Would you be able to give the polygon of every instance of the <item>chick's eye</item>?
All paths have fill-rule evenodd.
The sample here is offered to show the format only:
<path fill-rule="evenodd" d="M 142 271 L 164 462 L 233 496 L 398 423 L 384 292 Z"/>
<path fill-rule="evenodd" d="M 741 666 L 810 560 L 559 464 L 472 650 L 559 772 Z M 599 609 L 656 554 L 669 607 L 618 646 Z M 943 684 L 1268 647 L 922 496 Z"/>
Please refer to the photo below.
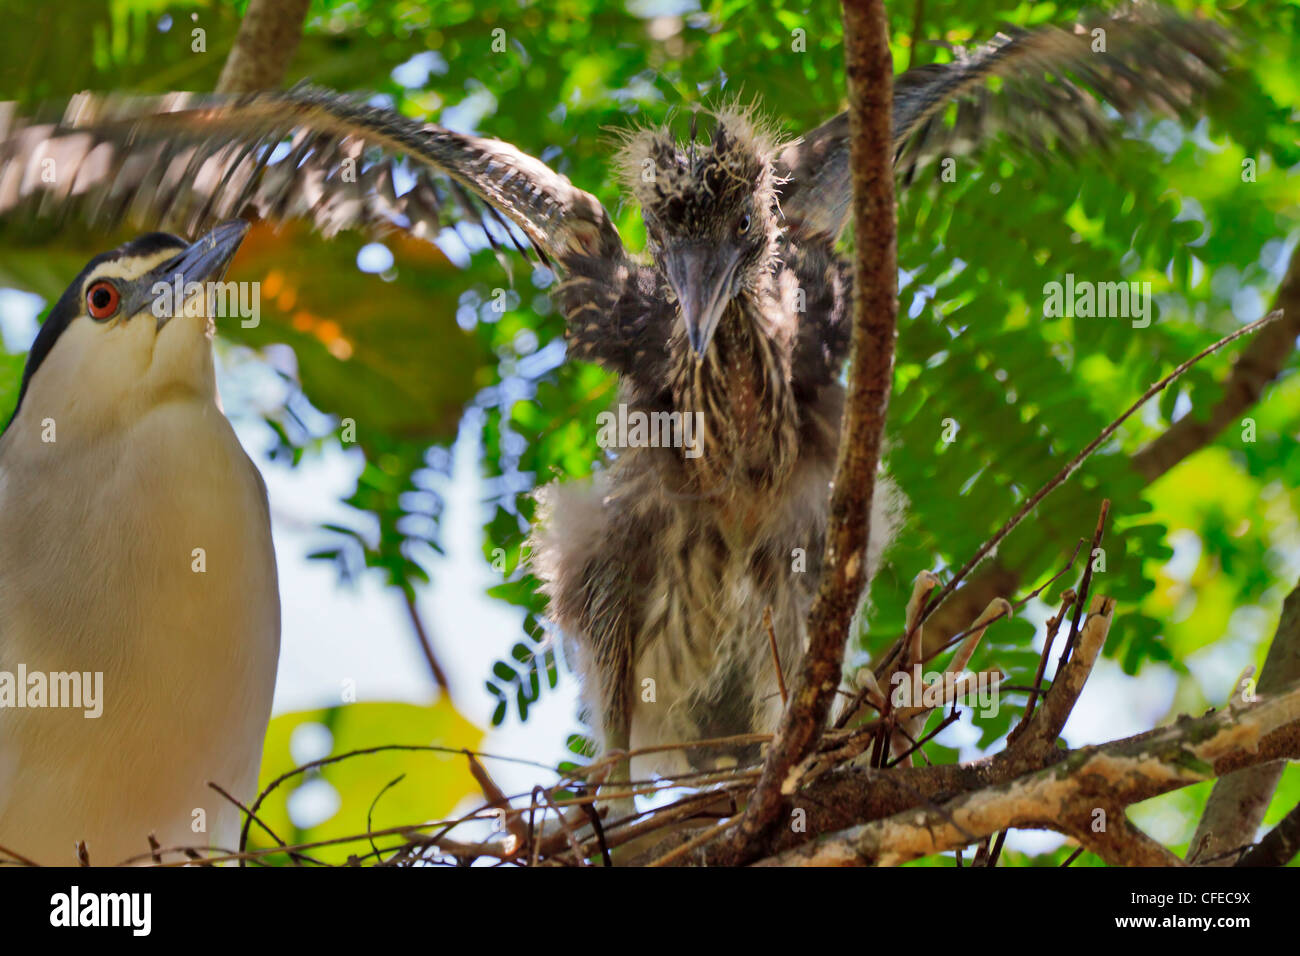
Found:
<path fill-rule="evenodd" d="M 750 227 L 751 219 L 749 215 L 744 215 L 739 222 L 737 228 L 737 235 L 743 235 L 747 233 Z"/>
<path fill-rule="evenodd" d="M 117 311 L 120 300 L 119 290 L 112 283 L 105 281 L 100 281 L 93 284 L 87 292 L 86 300 L 90 315 L 96 319 L 104 319 L 110 317 Z"/>

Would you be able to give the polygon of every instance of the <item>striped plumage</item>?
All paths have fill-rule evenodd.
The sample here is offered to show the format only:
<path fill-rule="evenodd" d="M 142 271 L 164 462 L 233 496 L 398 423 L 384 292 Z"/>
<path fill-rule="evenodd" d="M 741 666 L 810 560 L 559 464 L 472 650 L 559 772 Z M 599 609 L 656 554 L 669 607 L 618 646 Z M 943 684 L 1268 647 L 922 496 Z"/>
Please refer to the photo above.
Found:
<path fill-rule="evenodd" d="M 696 457 L 674 448 L 627 448 L 591 482 L 559 484 L 544 490 L 533 559 L 558 625 L 575 639 L 587 702 L 608 746 L 621 748 L 729 736 L 772 726 L 782 704 L 763 614 L 769 609 L 783 669 L 794 667 L 805 643 L 804 625 L 823 553 L 826 505 L 844 390 L 828 371 L 839 366 L 849 283 L 842 261 L 796 248 L 777 211 L 775 161 L 782 147 L 743 111 L 722 110 L 709 142 L 680 145 L 665 131 L 643 130 L 628 137 L 619 162 L 646 221 L 656 282 L 639 306 L 643 315 L 656 315 L 665 337 L 659 362 L 631 363 L 623 376 L 622 399 L 632 413 L 699 413 L 704 439 Z M 694 257 L 736 262 L 715 326 L 688 291 L 693 279 L 678 266 Z M 680 770 L 755 757 L 757 746 L 718 746 L 638 760 L 636 770 Z M 607 275 L 571 279 L 559 293 L 566 312 L 580 314 L 594 284 L 615 296 Z M 877 501 L 875 561 L 896 520 L 896 498 L 888 484 Z M 628 308 L 624 289 L 615 308 Z M 829 342 L 837 356 L 821 353 Z"/>
<path fill-rule="evenodd" d="M 400 229 L 425 238 L 463 222 L 481 225 L 491 240 L 539 255 L 563 276 L 554 296 L 566 316 L 570 353 L 619 373 L 622 400 L 633 412 L 702 414 L 704 453 L 657 447 L 624 449 L 590 482 L 545 488 L 534 559 L 554 617 L 577 647 L 586 698 L 607 747 L 620 747 L 769 729 L 779 705 L 762 613 L 770 607 L 782 665 L 791 674 L 802 650 L 804 620 L 822 553 L 828 484 L 835 459 L 852 286 L 850 268 L 836 250 L 851 200 L 846 114 L 784 145 L 741 110 L 721 110 L 707 140 L 681 145 L 667 131 L 641 130 L 627 135 L 620 160 L 626 184 L 643 209 L 650 255 L 631 255 L 597 199 L 508 143 L 452 132 L 313 87 L 240 96 L 81 97 L 55 122 L 37 125 L 8 117 L 0 145 L 0 214 L 82 215 L 115 224 L 123 218 L 189 233 L 226 217 L 309 218 L 327 235 L 343 228 Z M 927 158 L 960 153 L 991 131 L 1039 152 L 1069 152 L 1102 141 L 1105 104 L 1127 115 L 1141 107 L 1182 116 L 1216 79 L 1227 37 L 1219 27 L 1140 2 L 1071 29 L 1013 29 L 953 63 L 921 67 L 897 78 L 893 123 L 900 166 L 907 177 Z M 896 500 L 887 492 L 877 500 L 875 551 L 887 537 Z M 408 161 L 414 184 L 398 196 L 398 160 Z M 54 183 L 39 174 L 48 157 L 62 170 Z M 753 753 L 696 752 L 696 761 Z M 651 760 L 651 768 L 681 767 L 680 758 Z"/>

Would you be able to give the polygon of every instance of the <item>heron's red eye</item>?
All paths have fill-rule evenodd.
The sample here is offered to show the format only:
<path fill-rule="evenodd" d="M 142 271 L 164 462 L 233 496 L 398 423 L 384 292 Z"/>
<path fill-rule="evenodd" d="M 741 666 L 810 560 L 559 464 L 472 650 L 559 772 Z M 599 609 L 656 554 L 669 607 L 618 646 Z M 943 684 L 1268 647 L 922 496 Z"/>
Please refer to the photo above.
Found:
<path fill-rule="evenodd" d="M 101 280 L 93 284 L 87 292 L 87 304 L 90 315 L 96 319 L 105 319 L 111 316 L 117 311 L 120 300 L 119 290 L 110 282 Z"/>

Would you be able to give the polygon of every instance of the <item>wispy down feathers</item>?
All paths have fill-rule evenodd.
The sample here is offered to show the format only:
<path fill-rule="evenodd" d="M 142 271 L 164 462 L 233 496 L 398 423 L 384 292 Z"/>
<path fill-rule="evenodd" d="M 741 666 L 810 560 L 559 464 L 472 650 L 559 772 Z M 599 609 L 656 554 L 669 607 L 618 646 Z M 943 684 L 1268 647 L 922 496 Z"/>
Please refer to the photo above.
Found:
<path fill-rule="evenodd" d="M 732 101 L 706 113 L 713 129 L 703 142 L 698 134 L 699 113 L 691 116 L 691 135 L 687 142 L 678 142 L 670 127 L 643 127 L 617 133 L 621 144 L 615 162 L 625 188 L 651 216 L 678 224 L 695 224 L 714 203 L 730 207 L 740 197 L 754 197 L 756 203 L 770 207 L 775 201 L 779 181 L 773 166 L 784 145 L 774 124 L 762 119 L 755 106 Z"/>

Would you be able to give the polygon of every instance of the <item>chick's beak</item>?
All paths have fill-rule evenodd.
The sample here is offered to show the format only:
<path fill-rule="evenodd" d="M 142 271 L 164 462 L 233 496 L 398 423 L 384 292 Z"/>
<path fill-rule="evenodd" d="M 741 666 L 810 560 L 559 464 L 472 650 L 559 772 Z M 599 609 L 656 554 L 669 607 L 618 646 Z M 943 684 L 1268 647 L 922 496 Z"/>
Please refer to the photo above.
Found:
<path fill-rule="evenodd" d="M 141 285 L 151 295 L 161 284 L 170 290 L 177 289 L 184 290 L 192 283 L 203 283 L 222 280 L 249 228 L 249 223 L 243 220 L 230 220 L 219 225 L 197 240 L 177 256 L 153 270 Z M 159 331 L 181 307 L 186 297 L 172 295 L 169 300 L 174 308 L 154 309 Z"/>
<path fill-rule="evenodd" d="M 694 241 L 680 244 L 667 250 L 664 255 L 665 273 L 677 296 L 689 341 L 698 359 L 703 358 L 732 294 L 732 288 L 740 257 L 737 249 Z"/>

